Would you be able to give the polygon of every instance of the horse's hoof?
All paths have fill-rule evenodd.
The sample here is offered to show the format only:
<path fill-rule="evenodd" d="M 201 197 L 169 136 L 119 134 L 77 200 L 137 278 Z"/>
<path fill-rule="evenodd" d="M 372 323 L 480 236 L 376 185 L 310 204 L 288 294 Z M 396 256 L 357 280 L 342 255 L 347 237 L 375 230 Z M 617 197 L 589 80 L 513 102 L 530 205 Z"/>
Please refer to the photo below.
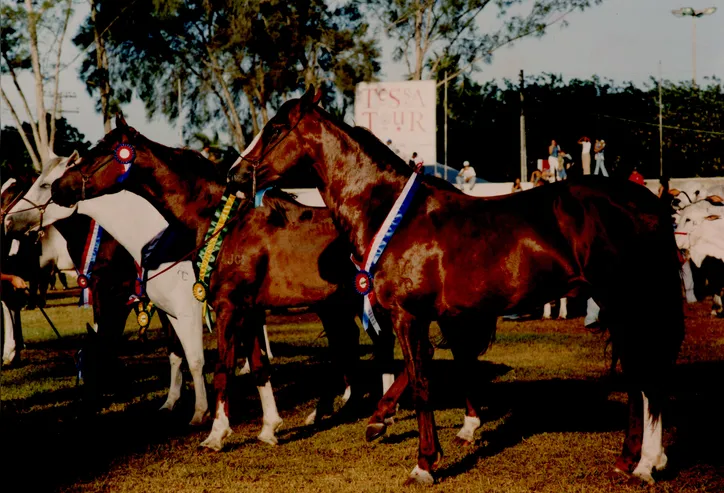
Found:
<path fill-rule="evenodd" d="M 218 452 L 222 451 L 224 446 L 223 441 L 219 438 L 210 436 L 200 444 L 199 447 L 202 448 L 213 451 Z"/>
<path fill-rule="evenodd" d="M 194 426 L 194 427 L 203 425 L 204 424 L 210 420 L 210 413 L 207 411 L 202 414 L 200 413 L 195 413 L 192 419 L 189 423 L 189 426 Z"/>
<path fill-rule="evenodd" d="M 257 439 L 262 442 L 272 446 L 276 446 L 278 443 L 278 439 L 275 435 L 263 434 L 263 433 L 259 435 L 258 434 Z"/>
<path fill-rule="evenodd" d="M 317 413 L 316 409 L 313 411 L 307 416 L 304 422 L 305 425 L 309 426 L 315 424 L 317 415 Z"/>
<path fill-rule="evenodd" d="M 454 445 L 458 446 L 467 447 L 473 445 L 474 442 L 465 438 L 459 437 L 461 436 L 456 436 L 453 441 Z"/>
<path fill-rule="evenodd" d="M 262 429 L 260 433 L 257 437 L 258 440 L 268 444 L 274 446 L 278 444 L 278 440 L 275 434 L 281 427 L 283 423 L 283 419 L 279 418 L 271 423 L 265 421 L 263 425 Z"/>
<path fill-rule="evenodd" d="M 634 485 L 643 482 L 647 483 L 649 485 L 655 484 L 655 480 L 649 472 L 634 472 L 630 478 L 629 483 L 634 484 Z"/>
<path fill-rule="evenodd" d="M 387 427 L 385 423 L 368 423 L 366 430 L 366 441 L 370 442 L 375 440 L 385 435 Z"/>
<path fill-rule="evenodd" d="M 551 317 L 549 316 L 543 316 L 542 319 L 545 320 L 551 320 Z"/>
<path fill-rule="evenodd" d="M 391 416 L 384 418 L 383 423 L 387 426 L 391 426 L 395 424 L 395 418 L 394 416 Z"/>
<path fill-rule="evenodd" d="M 430 472 L 422 469 L 418 466 L 415 467 L 405 482 L 405 486 L 412 485 L 420 485 L 429 486 L 433 485 L 435 481 L 433 477 Z"/>

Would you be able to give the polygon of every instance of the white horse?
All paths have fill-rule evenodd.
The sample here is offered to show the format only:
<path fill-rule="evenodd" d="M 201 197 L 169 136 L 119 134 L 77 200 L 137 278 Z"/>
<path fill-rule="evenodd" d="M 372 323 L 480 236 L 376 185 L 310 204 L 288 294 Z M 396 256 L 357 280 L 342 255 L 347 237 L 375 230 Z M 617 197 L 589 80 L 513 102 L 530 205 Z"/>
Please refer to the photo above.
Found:
<path fill-rule="evenodd" d="M 68 275 L 75 277 L 76 275 L 73 263 L 68 252 L 66 241 L 53 225 L 43 228 L 43 233 L 40 238 L 40 255 L 37 259 L 38 263 L 37 268 L 41 271 L 49 270 L 54 267 Z M 18 343 L 15 338 L 15 324 L 20 322 L 19 309 L 16 313 L 3 302 L 2 304 L 3 340 L 2 363 L 8 365 L 17 357 Z M 11 242 L 7 257 L 11 262 L 20 252 L 20 242 L 16 239 Z M 0 189 L 0 194 L 4 195 L 17 181 L 13 177 L 3 183 Z M 17 201 L 15 209 L 21 209 L 19 204 L 24 201 Z M 28 204 L 24 202 L 23 207 L 28 208 Z"/>
<path fill-rule="evenodd" d="M 36 210 L 19 213 L 13 219 L 13 228 L 21 223 L 29 230 L 47 226 L 76 212 L 91 217 L 130 253 L 138 265 L 142 265 L 142 248 L 169 226 L 168 222 L 146 201 L 134 194 L 124 191 L 119 193 L 82 201 L 70 208 L 61 207 L 56 204 L 49 204 L 42 215 Z M 193 296 L 192 288 L 195 276 L 191 261 L 187 260 L 174 265 L 170 270 L 163 272 L 166 268 L 173 266 L 171 262 L 161 264 L 158 269 L 148 272 L 148 281 L 145 286 L 146 292 L 155 305 L 166 313 L 181 342 L 194 383 L 196 400 L 194 414 L 190 425 L 200 425 L 208 416 L 208 406 L 203 368 L 204 364 L 201 306 Z M 39 205 L 47 202 L 51 196 L 50 185 L 64 173 L 70 158 L 46 168 L 25 196 Z M 162 410 L 172 410 L 180 396 L 183 378 L 181 371 L 182 357 L 171 352 L 169 357 L 171 365 L 171 386 Z"/>

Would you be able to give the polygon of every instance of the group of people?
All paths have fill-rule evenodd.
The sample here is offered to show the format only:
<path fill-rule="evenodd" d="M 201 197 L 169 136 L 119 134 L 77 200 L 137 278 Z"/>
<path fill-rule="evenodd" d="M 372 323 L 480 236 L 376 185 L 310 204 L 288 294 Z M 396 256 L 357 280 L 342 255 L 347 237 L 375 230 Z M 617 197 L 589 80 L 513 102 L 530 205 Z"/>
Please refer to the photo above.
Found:
<path fill-rule="evenodd" d="M 569 169 L 573 161 L 571 155 L 563 151 L 556 140 L 552 140 L 548 148 L 549 159 L 543 161 L 541 172 L 543 180 L 550 182 L 560 181 L 567 179 L 567 169 Z M 600 174 L 607 177 L 609 176 L 608 172 L 605 166 L 605 152 L 606 143 L 604 139 L 596 139 L 593 146 L 594 158 L 596 165 L 593 174 L 596 175 Z M 583 136 L 576 142 L 582 146 L 581 155 L 582 171 L 584 175 L 591 175 L 591 158 L 590 154 L 592 145 L 589 137 Z"/>

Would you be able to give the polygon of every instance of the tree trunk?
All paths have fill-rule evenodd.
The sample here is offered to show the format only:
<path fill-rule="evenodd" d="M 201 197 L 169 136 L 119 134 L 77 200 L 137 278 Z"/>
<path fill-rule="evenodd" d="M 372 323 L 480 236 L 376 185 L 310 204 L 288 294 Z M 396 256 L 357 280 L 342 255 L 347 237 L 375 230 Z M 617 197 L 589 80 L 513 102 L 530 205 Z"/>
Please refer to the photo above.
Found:
<path fill-rule="evenodd" d="M 70 16 L 72 9 L 72 0 L 68 0 L 67 5 L 66 13 L 58 44 L 55 73 L 54 90 L 54 97 L 51 117 L 50 121 L 49 150 L 53 152 L 56 129 L 56 119 L 58 118 L 59 96 L 59 80 L 61 61 L 62 48 L 69 21 Z"/>
<path fill-rule="evenodd" d="M 7 65 L 9 68 L 9 73 L 11 74 L 14 85 L 21 98 L 26 114 L 30 126 L 32 131 L 34 141 L 36 145 L 36 148 L 40 146 L 40 138 L 37 124 L 28 103 L 25 95 L 17 80 L 17 76 L 11 64 L 6 60 Z M 35 149 L 31 147 L 33 156 L 36 156 Z"/>
<path fill-rule="evenodd" d="M 253 100 L 253 96 L 247 91 L 245 91 L 247 97 L 251 115 L 252 121 L 253 132 L 255 137 L 260 131 L 260 128 L 258 122 L 258 114 Z"/>
<path fill-rule="evenodd" d="M 0 91 L 2 98 L 6 105 L 10 110 L 18 128 L 19 133 L 24 144 L 31 158 L 35 170 L 39 172 L 41 171 L 41 164 L 32 145 L 28 139 L 23 129 L 22 124 L 15 110 L 10 102 L 1 86 L 0 87 Z"/>
<path fill-rule="evenodd" d="M 216 57 L 213 53 L 212 48 L 207 45 L 206 49 L 212 64 L 212 72 L 221 89 L 226 103 L 227 109 L 232 121 L 231 134 L 238 149 L 242 150 L 246 147 L 240 120 L 233 98 L 226 83 L 223 78 L 223 74 L 220 72 Z"/>
<path fill-rule="evenodd" d="M 422 44 L 423 15 L 424 13 L 423 7 L 418 0 L 416 3 L 415 22 L 414 44 L 415 46 L 415 71 L 413 75 L 413 80 L 421 80 L 424 60 L 424 54 Z"/>
<path fill-rule="evenodd" d="M 105 133 L 109 133 L 111 129 L 110 100 L 110 94 L 111 90 L 109 80 L 109 67 L 107 53 L 105 49 L 105 43 L 99 32 L 96 19 L 96 0 L 90 0 L 90 11 L 94 34 L 94 38 L 96 50 L 96 62 L 98 70 L 101 75 L 100 90 L 101 109 L 103 118 Z"/>
<path fill-rule="evenodd" d="M 40 160 L 44 163 L 49 158 L 48 137 L 46 118 L 46 110 L 44 102 L 44 93 L 43 76 L 40 68 L 37 29 L 37 23 L 39 16 L 34 12 L 31 0 L 25 0 L 25 4 L 28 15 L 28 27 L 30 43 L 31 61 L 35 79 L 36 105 L 36 113 L 38 122 L 40 141 L 37 149 Z"/>

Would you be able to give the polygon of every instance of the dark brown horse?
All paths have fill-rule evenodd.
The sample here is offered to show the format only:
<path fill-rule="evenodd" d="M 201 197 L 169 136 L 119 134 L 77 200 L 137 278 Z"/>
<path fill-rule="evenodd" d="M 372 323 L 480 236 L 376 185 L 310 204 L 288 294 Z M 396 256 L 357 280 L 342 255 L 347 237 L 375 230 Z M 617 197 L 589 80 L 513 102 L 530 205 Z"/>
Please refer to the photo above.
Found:
<path fill-rule="evenodd" d="M 624 373 L 628 378 L 630 419 L 622 454 L 616 467 L 652 483 L 652 472 L 665 466 L 660 415 L 684 332 L 679 266 L 669 218 L 655 196 L 636 184 L 593 177 L 577 182 L 563 182 L 504 197 L 476 198 L 463 194 L 441 180 L 425 176 L 421 180 L 407 212 L 372 273 L 379 310 L 388 312 L 403 350 L 413 391 L 420 435 L 419 459 L 409 481 L 432 483 L 431 471 L 441 456 L 429 396 L 430 344 L 427 330 L 432 319 L 443 321 L 454 355 L 468 365 L 490 342 L 495 316 L 509 310 L 523 309 L 580 291 L 592 295 L 602 309 L 601 316 L 619 350 Z M 322 94 L 309 91 L 302 98 L 286 102 L 244 153 L 242 163 L 231 170 L 230 177 L 246 190 L 266 186 L 293 172 L 313 169 L 319 180 L 319 188 L 338 228 L 348 236 L 358 261 L 363 260 L 372 239 L 410 179 L 413 171 L 366 129 L 347 127 L 316 105 Z"/>
<path fill-rule="evenodd" d="M 225 438 L 231 433 L 227 391 L 234 366 L 236 339 L 241 333 L 264 408 L 264 425 L 258 438 L 268 443 L 277 443 L 275 432 L 281 423 L 271 391 L 269 366 L 262 331 L 265 308 L 312 306 L 322 321 L 328 338 L 334 366 L 340 370 L 326 375 L 344 374 L 349 380 L 355 395 L 355 366 L 358 359 L 359 329 L 354 320 L 361 307 L 361 302 L 352 289 L 353 266 L 349 262 L 350 248 L 348 242 L 338 234 L 327 209 L 303 206 L 293 201 L 283 192 L 271 190 L 265 194 L 262 207 L 252 209 L 247 202 L 231 222 L 210 281 L 209 300 L 216 313 L 219 356 L 214 382 L 217 393 L 217 408 L 212 432 L 203 445 L 213 449 L 222 449 Z M 145 198 L 172 223 L 178 224 L 193 235 L 193 240 L 184 253 L 201 244 L 225 190 L 225 173 L 218 173 L 212 163 L 194 151 L 167 148 L 145 138 L 119 118 L 115 129 L 53 184 L 53 200 L 62 205 L 117 191 L 122 187 Z M 113 162 L 113 150 L 121 143 L 133 145 L 136 157 L 123 183 L 116 181 L 123 170 Z M 390 328 L 380 338 L 376 359 L 391 363 L 393 336 Z M 331 411 L 333 395 L 332 386 L 328 385 L 316 411 L 318 420 Z"/>

